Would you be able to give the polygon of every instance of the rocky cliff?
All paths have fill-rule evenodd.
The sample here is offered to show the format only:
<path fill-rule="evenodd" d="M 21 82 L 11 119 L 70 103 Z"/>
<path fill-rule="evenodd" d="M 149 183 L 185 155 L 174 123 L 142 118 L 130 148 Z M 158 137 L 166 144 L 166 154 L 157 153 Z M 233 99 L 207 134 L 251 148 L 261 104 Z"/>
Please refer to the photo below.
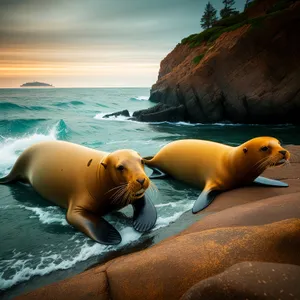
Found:
<path fill-rule="evenodd" d="M 299 41 L 300 19 L 300 1 L 276 0 L 257 0 L 244 12 L 237 16 L 218 21 L 214 27 L 199 34 L 194 34 L 182 40 L 171 53 L 166 56 L 161 63 L 157 82 L 152 86 L 150 100 L 160 104 L 152 109 L 148 112 L 147 110 L 136 112 L 135 117 L 141 121 L 166 121 L 215 122 L 229 121 L 239 123 L 300 123 L 300 45 Z"/>

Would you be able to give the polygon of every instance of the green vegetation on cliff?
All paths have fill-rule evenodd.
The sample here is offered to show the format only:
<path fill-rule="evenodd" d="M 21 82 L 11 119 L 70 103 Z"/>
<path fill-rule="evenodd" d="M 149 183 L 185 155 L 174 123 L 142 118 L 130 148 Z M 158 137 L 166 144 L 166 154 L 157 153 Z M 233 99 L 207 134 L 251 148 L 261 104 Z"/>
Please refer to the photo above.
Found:
<path fill-rule="evenodd" d="M 195 57 L 193 60 L 194 63 L 197 64 L 202 60 L 205 55 L 204 53 L 200 55 Z"/>
<path fill-rule="evenodd" d="M 259 28 L 261 27 L 265 19 L 270 18 L 276 15 L 282 11 L 290 6 L 294 2 L 291 0 L 279 0 L 268 10 L 266 15 L 261 16 L 254 18 L 249 18 L 246 10 L 245 12 L 222 19 L 214 23 L 214 26 L 201 32 L 197 34 L 193 34 L 181 40 L 181 44 L 188 44 L 191 48 L 199 46 L 204 42 L 212 42 L 219 38 L 223 33 L 233 31 L 241 27 L 246 25 L 250 25 L 252 29 Z M 258 1 L 254 1 L 253 4 L 254 4 Z"/>

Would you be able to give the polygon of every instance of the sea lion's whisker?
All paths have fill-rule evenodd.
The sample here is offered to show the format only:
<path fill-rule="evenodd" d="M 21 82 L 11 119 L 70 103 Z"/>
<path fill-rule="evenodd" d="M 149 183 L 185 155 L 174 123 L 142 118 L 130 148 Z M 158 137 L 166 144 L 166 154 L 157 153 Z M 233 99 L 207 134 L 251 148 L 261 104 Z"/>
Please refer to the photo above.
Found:
<path fill-rule="evenodd" d="M 158 189 L 156 185 L 151 181 L 150 182 L 150 187 L 152 187 L 157 193 L 158 191 Z"/>
<path fill-rule="evenodd" d="M 294 159 L 299 159 L 300 157 L 300 155 L 299 155 L 295 153 L 291 153 L 290 151 L 290 158 L 292 159 L 296 158 Z"/>
<path fill-rule="evenodd" d="M 123 186 L 127 185 L 127 183 L 123 184 L 121 184 L 107 191 L 104 195 L 105 195 L 110 192 L 117 189 L 121 188 Z"/>
<path fill-rule="evenodd" d="M 158 190 L 156 186 L 151 182 L 150 181 L 149 190 L 153 197 L 157 194 Z"/>
<path fill-rule="evenodd" d="M 126 205 L 130 203 L 130 198 L 128 202 L 128 199 L 131 194 L 131 191 L 128 189 L 126 193 L 122 199 L 124 201 L 122 202 L 125 206 Z"/>
<path fill-rule="evenodd" d="M 118 203 L 118 201 L 127 190 L 127 187 L 125 186 L 123 187 L 121 187 L 121 189 L 117 191 L 117 192 L 114 196 L 113 198 L 112 196 L 112 202 L 114 203 Z"/>
<path fill-rule="evenodd" d="M 247 174 L 251 174 L 253 172 L 253 168 L 255 170 L 260 170 L 262 166 L 266 163 L 267 166 L 267 162 L 269 159 L 269 157 L 265 157 L 261 159 L 252 166 L 252 168 L 250 168 L 247 172 Z"/>
<path fill-rule="evenodd" d="M 124 201 L 123 201 L 125 196 L 127 195 L 129 191 L 128 186 L 127 188 L 122 190 L 122 193 L 119 194 L 117 198 L 118 202 L 119 203 L 123 205 L 124 205 Z"/>
<path fill-rule="evenodd" d="M 148 190 L 149 190 L 149 194 L 153 197 L 154 195 L 154 191 L 152 186 L 150 184 Z"/>
<path fill-rule="evenodd" d="M 117 191 L 119 192 L 114 196 L 113 201 L 114 203 L 118 203 L 119 202 L 118 200 L 122 199 L 123 196 L 128 189 L 126 188 L 128 187 L 123 187 L 121 191 Z"/>
<path fill-rule="evenodd" d="M 111 196 L 111 198 L 114 198 L 119 192 L 123 190 L 123 187 L 119 187 Z"/>
<path fill-rule="evenodd" d="M 112 196 L 112 197 L 116 196 L 120 193 L 125 189 L 126 189 L 127 185 L 123 185 L 125 186 L 121 186 Z"/>
<path fill-rule="evenodd" d="M 251 169 L 250 171 L 251 173 L 252 169 L 256 169 L 260 167 L 259 166 L 267 160 L 269 159 L 269 157 L 265 157 L 261 159 L 254 164 Z"/>
<path fill-rule="evenodd" d="M 125 188 L 126 191 L 126 188 L 124 187 L 120 189 L 111 197 L 113 200 L 114 200 L 118 199 L 120 195 L 122 195 Z"/>

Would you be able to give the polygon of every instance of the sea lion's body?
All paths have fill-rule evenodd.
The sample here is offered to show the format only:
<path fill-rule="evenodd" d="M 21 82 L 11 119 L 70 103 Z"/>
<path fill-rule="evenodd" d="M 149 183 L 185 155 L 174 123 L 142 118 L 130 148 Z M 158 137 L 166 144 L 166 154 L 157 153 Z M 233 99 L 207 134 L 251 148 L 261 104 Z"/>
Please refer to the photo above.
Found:
<path fill-rule="evenodd" d="M 104 187 L 106 183 L 100 184 L 97 183 L 97 171 L 100 167 L 99 162 L 110 153 L 93 150 L 79 145 L 63 142 L 45 142 L 34 145 L 28 149 L 21 155 L 12 172 L 16 174 L 20 180 L 30 183 L 37 192 L 45 198 L 64 208 L 68 208 L 71 201 L 86 208 L 92 205 L 94 210 L 99 212 L 104 209 L 100 206 L 105 206 L 104 200 L 94 203 L 93 191 L 98 188 L 96 196 L 100 198 L 105 192 Z M 84 197 L 84 201 L 80 200 Z"/>
<path fill-rule="evenodd" d="M 218 184 L 224 187 L 234 182 L 232 179 L 229 183 L 226 179 L 228 176 L 228 169 L 226 165 L 229 164 L 229 159 L 227 155 L 231 147 L 213 142 L 200 140 L 194 140 L 181 140 L 170 143 L 164 147 L 156 154 L 152 160 L 148 161 L 146 159 L 146 165 L 153 167 L 158 168 L 163 172 L 167 174 L 171 174 L 172 177 L 198 188 L 204 188 L 207 181 L 211 178 L 220 178 Z"/>
<path fill-rule="evenodd" d="M 36 144 L 24 151 L 18 159 L 9 175 L 4 178 L 0 179 L 0 183 L 7 183 L 18 180 L 23 182 L 30 183 L 35 190 L 46 199 L 58 205 L 67 209 L 67 221 L 98 242 L 106 243 L 104 237 L 97 237 L 97 233 L 104 225 L 103 232 L 109 230 L 107 243 L 116 243 L 120 241 L 120 236 L 118 239 L 116 230 L 101 217 L 107 213 L 121 208 L 129 204 L 135 205 L 139 201 L 144 201 L 143 197 L 144 191 L 149 187 L 149 180 L 144 172 L 139 155 L 134 150 L 119 150 L 112 153 L 95 150 L 71 143 L 60 141 L 50 141 Z M 121 162 L 128 165 L 126 172 L 116 170 L 115 166 Z M 117 201 L 117 200 L 126 195 L 125 201 Z M 137 191 L 142 191 L 141 195 L 135 196 Z M 135 182 L 142 177 L 143 183 Z M 129 190 L 125 191 L 125 185 Z M 116 193 L 121 197 L 115 197 Z"/>
<path fill-rule="evenodd" d="M 163 147 L 152 159 L 145 159 L 145 164 L 151 168 L 156 169 L 176 179 L 184 182 L 203 190 L 194 207 L 193 213 L 203 209 L 212 202 L 217 192 L 229 190 L 240 186 L 247 185 L 255 181 L 261 184 L 266 184 L 280 186 L 285 186 L 287 185 L 263 178 L 257 178 L 270 164 L 278 165 L 280 160 L 289 160 L 289 153 L 279 145 L 278 140 L 268 137 L 260 137 L 249 141 L 237 147 L 233 147 L 219 143 L 202 140 L 180 140 L 172 142 Z M 265 147 L 266 151 L 260 150 Z M 154 176 L 149 178 L 156 178 Z"/>

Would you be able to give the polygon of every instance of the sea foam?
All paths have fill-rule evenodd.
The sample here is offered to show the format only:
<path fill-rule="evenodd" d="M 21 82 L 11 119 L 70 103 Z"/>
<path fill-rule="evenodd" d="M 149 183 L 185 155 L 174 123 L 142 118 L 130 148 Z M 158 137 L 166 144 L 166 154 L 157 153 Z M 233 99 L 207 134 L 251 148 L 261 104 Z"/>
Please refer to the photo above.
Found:
<path fill-rule="evenodd" d="M 56 206 L 40 207 L 31 207 L 23 205 L 19 205 L 19 207 L 32 212 L 35 214 L 29 217 L 32 218 L 38 218 L 41 223 L 46 224 L 59 224 L 64 226 L 68 226 L 68 224 L 66 220 L 65 213 L 61 208 Z"/>
<path fill-rule="evenodd" d="M 0 144 L 0 154 L 1 152 L 0 161 L 0 175 L 2 176 L 8 173 L 22 151 L 23 152 L 26 148 L 32 145 L 39 142 L 46 141 L 56 140 L 60 132 L 65 125 L 63 121 L 58 121 L 51 129 L 50 127 L 47 134 L 35 133 L 31 135 L 23 135 L 25 136 L 11 138 L 11 137 L 2 137 Z"/>
<path fill-rule="evenodd" d="M 123 247 L 139 240 L 142 234 L 127 226 L 122 228 L 119 222 L 112 222 L 114 226 L 118 229 L 122 237 L 122 242 L 117 246 L 109 246 L 96 243 L 92 243 L 90 239 L 86 237 L 81 233 L 77 232 L 70 238 L 66 241 L 66 245 L 70 244 L 71 247 L 66 247 L 61 251 L 57 252 L 55 245 L 49 246 L 50 250 L 42 252 L 39 255 L 30 253 L 18 253 L 14 252 L 11 259 L 0 261 L 0 289 L 4 290 L 21 282 L 26 281 L 35 276 L 42 276 L 57 270 L 69 269 L 79 262 L 83 262 L 90 258 L 98 255 L 102 255 L 110 251 L 119 249 Z M 157 204 L 158 214 L 157 224 L 152 231 L 165 227 L 174 222 L 186 211 L 192 208 L 193 202 L 186 200 L 180 201 L 161 204 Z M 61 208 L 52 206 L 48 207 L 33 207 L 22 205 L 17 205 L 18 208 L 27 210 L 32 213 L 28 218 L 37 218 L 43 224 L 58 224 L 64 226 L 69 226 L 65 219 L 65 212 Z M 175 208 L 169 216 L 162 216 L 162 209 L 168 206 Z M 13 208 L 8 205 L 0 207 L 2 209 L 8 209 Z M 13 274 L 9 276 L 4 275 L 8 273 Z"/>
<path fill-rule="evenodd" d="M 238 126 L 259 126 L 259 124 L 250 124 L 244 125 L 246 124 L 232 123 L 193 123 L 181 121 L 177 122 L 162 121 L 158 122 L 152 121 L 154 122 L 142 122 L 147 124 L 156 125 L 160 125 L 165 124 L 175 126 L 189 126 L 193 127 L 202 126 L 209 126 L 224 127 L 229 126 L 227 127 Z M 112 121 L 129 122 L 140 123 L 140 121 L 130 119 L 132 118 L 133 112 L 130 112 L 130 117 L 122 116 L 123 115 L 116 116 L 112 116 L 105 118 L 104 117 L 104 116 L 109 114 L 113 114 L 115 112 L 102 112 L 97 114 L 92 118 L 105 121 Z M 284 126 L 285 126 L 289 124 L 285 124 Z"/>
<path fill-rule="evenodd" d="M 26 254 L 22 253 L 15 253 L 11 259 L 0 261 L 0 281 L 0 289 L 4 290 L 18 283 L 28 280 L 34 276 L 42 276 L 57 270 L 69 269 L 79 262 L 85 261 L 91 257 L 106 253 L 111 250 L 116 250 L 123 246 L 139 239 L 141 234 L 135 231 L 131 227 L 127 227 L 120 230 L 120 233 L 122 237 L 122 242 L 116 247 L 98 244 L 94 242 L 91 246 L 91 242 L 87 237 L 82 238 L 81 233 L 76 233 L 69 241 L 74 243 L 75 242 L 77 246 L 70 249 L 66 249 L 57 253 L 54 252 L 55 248 L 40 255 L 34 255 L 30 253 Z M 14 273 L 9 278 L 5 278 L 5 272 Z"/>
<path fill-rule="evenodd" d="M 148 101 L 149 100 L 149 96 L 139 96 L 137 97 L 131 97 L 130 100 L 135 101 Z"/>

